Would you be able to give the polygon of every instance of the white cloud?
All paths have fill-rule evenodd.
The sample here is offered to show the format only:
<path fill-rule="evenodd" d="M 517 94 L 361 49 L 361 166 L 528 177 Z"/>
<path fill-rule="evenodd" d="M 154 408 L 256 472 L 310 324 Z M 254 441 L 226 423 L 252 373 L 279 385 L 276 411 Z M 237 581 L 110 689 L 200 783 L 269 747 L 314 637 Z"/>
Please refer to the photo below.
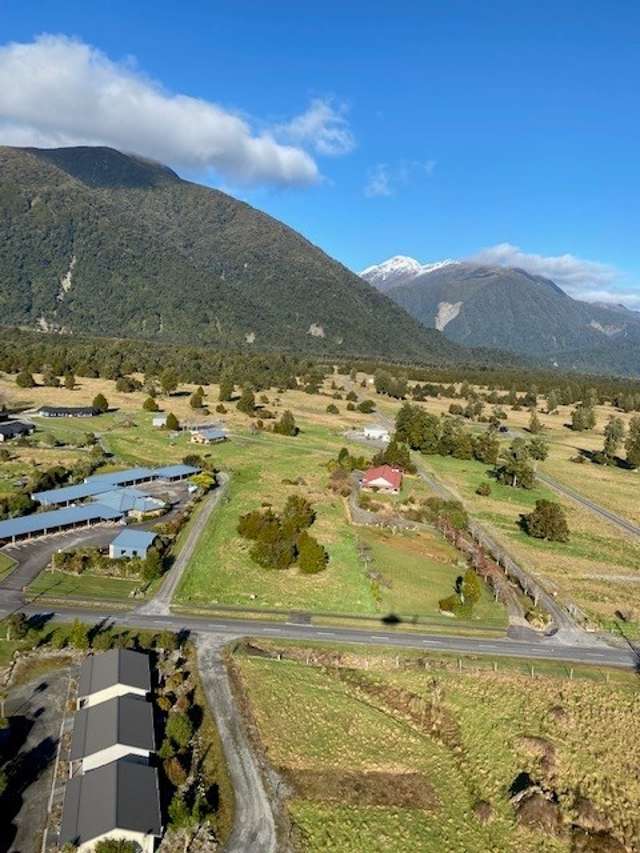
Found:
<path fill-rule="evenodd" d="M 364 191 L 365 196 L 370 197 L 383 197 L 392 195 L 391 180 L 389 173 L 388 166 L 383 163 L 379 163 L 369 172 Z"/>
<path fill-rule="evenodd" d="M 305 112 L 295 117 L 287 123 L 278 125 L 274 130 L 277 137 L 291 143 L 303 145 L 308 143 L 316 153 L 321 155 L 338 156 L 351 152 L 355 146 L 355 139 L 346 118 L 347 108 L 344 104 L 335 106 L 331 99 L 315 98 Z"/>
<path fill-rule="evenodd" d="M 312 156 L 300 147 L 281 143 L 268 131 L 256 132 L 245 118 L 215 103 L 181 94 L 170 93 L 136 69 L 132 62 L 117 63 L 95 48 L 78 40 L 58 35 L 42 35 L 30 44 L 10 43 L 0 48 L 0 143 L 17 145 L 60 146 L 78 144 L 103 144 L 154 158 L 174 166 L 197 170 L 209 170 L 240 184 L 312 184 L 320 178 L 319 169 Z M 331 135 L 331 126 L 337 133 L 342 125 L 328 122 L 323 145 L 339 144 L 339 136 Z"/>
<path fill-rule="evenodd" d="M 633 308 L 640 307 L 640 294 L 624 288 L 620 271 L 608 264 L 580 258 L 570 254 L 555 256 L 547 256 L 525 252 L 518 246 L 505 242 L 481 250 L 468 259 L 483 264 L 495 266 L 518 267 L 531 273 L 551 279 L 570 295 L 575 298 L 590 302 L 620 303 Z"/>
<path fill-rule="evenodd" d="M 604 285 L 615 280 L 618 274 L 613 267 L 599 262 L 582 259 L 570 254 L 555 256 L 548 256 L 526 253 L 517 246 L 505 242 L 483 249 L 469 259 L 485 264 L 498 266 L 519 267 L 531 273 L 547 277 L 563 287 L 581 289 Z"/>
<path fill-rule="evenodd" d="M 379 163 L 369 171 L 364 190 L 365 197 L 373 197 L 390 196 L 395 194 L 399 188 L 405 187 L 421 177 L 429 177 L 433 174 L 436 164 L 435 160 L 422 161 L 410 160 L 401 160 L 393 164 Z"/>

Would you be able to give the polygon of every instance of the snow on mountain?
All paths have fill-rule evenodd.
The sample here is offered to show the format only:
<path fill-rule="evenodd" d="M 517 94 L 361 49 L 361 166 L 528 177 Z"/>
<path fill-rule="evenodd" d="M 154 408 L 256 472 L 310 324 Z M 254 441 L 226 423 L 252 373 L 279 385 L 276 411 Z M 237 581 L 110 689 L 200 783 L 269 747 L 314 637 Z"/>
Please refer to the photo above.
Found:
<path fill-rule="evenodd" d="M 411 257 L 397 255 L 379 264 L 370 266 L 360 272 L 359 275 L 379 290 L 386 292 L 398 286 L 405 284 L 422 275 L 446 266 L 459 263 L 458 261 L 448 259 L 432 263 L 423 264 Z"/>

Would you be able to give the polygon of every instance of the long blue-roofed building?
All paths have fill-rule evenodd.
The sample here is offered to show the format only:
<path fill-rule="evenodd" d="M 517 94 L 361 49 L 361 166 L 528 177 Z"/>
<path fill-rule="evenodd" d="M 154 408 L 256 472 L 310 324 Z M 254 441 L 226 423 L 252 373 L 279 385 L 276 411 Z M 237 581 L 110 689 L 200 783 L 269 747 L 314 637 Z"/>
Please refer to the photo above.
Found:
<path fill-rule="evenodd" d="M 112 507 L 103 505 L 97 502 L 93 502 L 85 505 L 68 507 L 47 512 L 43 512 L 11 519 L 0 521 L 0 541 L 14 542 L 21 539 L 50 534 L 82 526 L 88 526 L 105 522 L 117 522 L 123 518 L 123 513 Z"/>

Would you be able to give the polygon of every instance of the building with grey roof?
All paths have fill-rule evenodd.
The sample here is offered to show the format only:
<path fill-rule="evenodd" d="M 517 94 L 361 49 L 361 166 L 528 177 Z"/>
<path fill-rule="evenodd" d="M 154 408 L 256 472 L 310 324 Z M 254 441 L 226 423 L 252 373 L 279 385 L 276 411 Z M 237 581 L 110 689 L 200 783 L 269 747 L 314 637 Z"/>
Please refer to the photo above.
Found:
<path fill-rule="evenodd" d="M 125 694 L 78 710 L 75 715 L 70 757 L 73 773 L 73 763 L 80 761 L 82 765 L 82 771 L 86 772 L 129 755 L 134 755 L 146 760 L 156 748 L 154 732 L 153 705 L 142 697 L 134 694 Z"/>
<path fill-rule="evenodd" d="M 61 829 L 59 840 L 61 845 L 68 843 L 76 845 L 79 853 L 86 853 L 93 850 L 98 841 L 111 838 L 131 840 L 138 844 L 144 853 L 152 853 L 156 839 L 162 835 L 162 825 L 158 773 L 156 768 L 131 759 L 122 758 L 70 779 L 66 788 Z"/>
<path fill-rule="evenodd" d="M 0 423 L 0 443 L 14 438 L 29 435 L 34 432 L 35 426 L 30 423 L 17 420 L 11 420 L 7 419 Z"/>
<path fill-rule="evenodd" d="M 146 654 L 126 649 L 112 649 L 106 652 L 88 656 L 83 663 L 81 668 L 78 687 L 78 708 L 92 706 L 115 697 L 130 694 L 146 697 L 151 689 L 151 679 L 149 659 Z"/>

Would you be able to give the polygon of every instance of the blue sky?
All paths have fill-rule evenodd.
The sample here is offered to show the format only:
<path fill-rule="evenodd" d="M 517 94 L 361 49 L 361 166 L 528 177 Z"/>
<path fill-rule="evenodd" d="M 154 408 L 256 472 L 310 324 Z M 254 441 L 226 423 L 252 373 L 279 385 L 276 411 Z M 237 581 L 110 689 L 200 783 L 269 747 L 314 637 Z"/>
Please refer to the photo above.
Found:
<path fill-rule="evenodd" d="M 574 295 L 622 299 L 640 308 L 640 119 L 639 4 L 635 2 L 455 2 L 241 2 L 111 2 L 104 4 L 59 0 L 0 0 L 0 144 L 105 143 L 165 160 L 185 176 L 225 189 L 288 223 L 354 270 L 399 253 L 424 261 L 475 256 L 497 263 L 516 263 L 552 276 Z"/>

